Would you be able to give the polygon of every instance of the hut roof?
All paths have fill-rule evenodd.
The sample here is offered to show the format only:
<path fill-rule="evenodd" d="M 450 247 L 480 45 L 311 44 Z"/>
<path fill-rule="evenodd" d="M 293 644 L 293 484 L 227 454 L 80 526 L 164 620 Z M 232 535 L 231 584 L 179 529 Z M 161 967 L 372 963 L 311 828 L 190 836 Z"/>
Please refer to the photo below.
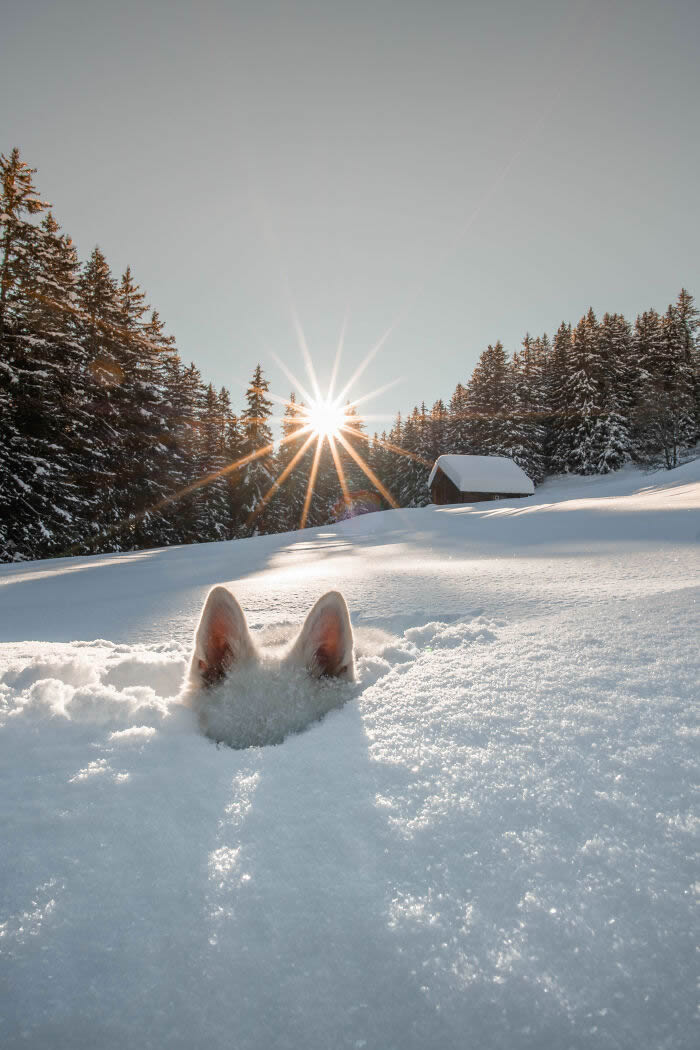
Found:
<path fill-rule="evenodd" d="M 518 465 L 508 457 L 467 455 L 442 455 L 436 460 L 429 478 L 428 487 L 432 483 L 439 468 L 456 486 L 460 492 L 505 493 L 516 495 L 529 495 L 534 493 L 534 486 L 532 481 Z"/>

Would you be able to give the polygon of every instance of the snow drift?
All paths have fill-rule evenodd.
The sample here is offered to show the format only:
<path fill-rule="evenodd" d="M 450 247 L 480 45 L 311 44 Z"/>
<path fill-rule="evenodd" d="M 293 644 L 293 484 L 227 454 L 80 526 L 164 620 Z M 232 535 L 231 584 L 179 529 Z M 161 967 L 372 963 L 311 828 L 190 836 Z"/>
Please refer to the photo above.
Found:
<path fill-rule="evenodd" d="M 700 822 L 692 800 L 698 768 L 700 463 L 669 473 L 549 482 L 528 500 L 370 515 L 331 528 L 237 542 L 0 568 L 0 804 L 4 834 L 0 862 L 0 1025 L 4 1047 L 326 1047 L 689 1048 L 696 1044 L 697 851 Z M 216 582 L 234 586 L 256 638 L 282 644 L 320 593 L 338 587 L 347 597 L 358 640 L 357 679 L 350 702 L 280 745 L 236 751 L 207 741 L 179 697 L 201 601 Z"/>

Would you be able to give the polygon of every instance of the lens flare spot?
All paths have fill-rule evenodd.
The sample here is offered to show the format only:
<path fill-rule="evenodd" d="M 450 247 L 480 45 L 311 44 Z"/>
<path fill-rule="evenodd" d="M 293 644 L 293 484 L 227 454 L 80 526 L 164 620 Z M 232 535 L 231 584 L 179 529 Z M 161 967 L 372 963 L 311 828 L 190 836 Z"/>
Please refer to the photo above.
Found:
<path fill-rule="evenodd" d="M 346 423 L 347 419 L 344 407 L 336 401 L 322 400 L 317 400 L 310 403 L 305 410 L 306 419 L 314 434 L 320 437 L 335 437 Z"/>

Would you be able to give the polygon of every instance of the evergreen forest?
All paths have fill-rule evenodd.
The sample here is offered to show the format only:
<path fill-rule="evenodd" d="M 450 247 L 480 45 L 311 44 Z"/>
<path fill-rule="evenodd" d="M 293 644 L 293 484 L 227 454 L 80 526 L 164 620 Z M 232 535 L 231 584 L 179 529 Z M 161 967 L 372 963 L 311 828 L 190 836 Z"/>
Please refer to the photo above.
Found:
<path fill-rule="evenodd" d="M 16 149 L 0 157 L 0 561 L 14 561 L 228 539 L 330 523 L 346 516 L 393 505 L 416 507 L 429 503 L 427 481 L 434 459 L 445 452 L 511 456 L 537 484 L 552 474 L 605 474 L 629 462 L 671 469 L 695 454 L 700 428 L 700 368 L 699 317 L 692 295 L 684 289 L 662 312 L 650 308 L 631 322 L 617 312 L 597 317 L 591 308 L 578 322 L 563 322 L 552 336 L 527 334 L 511 356 L 498 341 L 484 349 L 473 372 L 448 398 L 397 416 L 389 432 L 369 434 L 363 421 L 350 408 L 345 447 L 323 444 L 319 457 L 303 435 L 303 406 L 292 392 L 282 418 L 282 441 L 273 441 L 273 403 L 262 366 L 255 367 L 242 406 L 233 406 L 229 390 L 208 384 L 194 363 L 185 364 L 159 313 L 151 307 L 129 267 L 117 278 L 99 247 L 84 261 L 35 187 L 34 174 Z"/>

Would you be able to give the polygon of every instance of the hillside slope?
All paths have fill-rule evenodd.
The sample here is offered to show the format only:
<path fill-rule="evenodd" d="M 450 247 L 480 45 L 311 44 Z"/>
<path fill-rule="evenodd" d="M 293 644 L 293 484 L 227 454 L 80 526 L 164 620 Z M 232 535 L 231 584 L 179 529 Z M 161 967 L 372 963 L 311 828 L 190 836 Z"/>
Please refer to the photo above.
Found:
<path fill-rule="evenodd" d="M 0 872 L 0 1018 L 4 1046 L 44 1047 L 428 1048 L 695 1047 L 697 1034 L 696 988 L 698 814 L 693 804 L 698 768 L 700 461 L 668 473 L 550 481 L 525 501 L 381 513 L 319 530 L 228 543 L 0 567 L 0 804 L 3 832 Z M 236 751 L 205 740 L 176 699 L 201 603 L 213 583 L 229 584 L 263 642 L 287 638 L 323 590 L 340 588 L 349 603 L 358 642 L 358 681 L 344 706 L 278 746 Z"/>

